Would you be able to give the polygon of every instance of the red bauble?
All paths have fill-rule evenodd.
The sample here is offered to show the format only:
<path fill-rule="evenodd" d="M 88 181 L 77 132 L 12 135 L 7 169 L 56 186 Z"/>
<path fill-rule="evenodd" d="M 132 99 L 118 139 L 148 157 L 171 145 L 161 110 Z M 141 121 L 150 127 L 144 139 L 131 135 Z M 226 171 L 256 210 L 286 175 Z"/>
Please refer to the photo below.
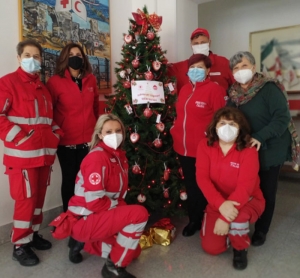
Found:
<path fill-rule="evenodd" d="M 147 107 L 144 111 L 143 114 L 146 118 L 150 118 L 151 117 L 153 113 L 151 109 Z"/>
<path fill-rule="evenodd" d="M 140 138 L 140 135 L 139 134 L 134 132 L 134 134 L 133 132 L 130 136 L 130 139 L 132 143 L 136 143 Z"/>
<path fill-rule="evenodd" d="M 156 124 L 156 128 L 161 132 L 163 132 L 165 128 L 165 125 L 161 122 Z"/>
<path fill-rule="evenodd" d="M 147 35 L 147 39 L 152 40 L 155 38 L 155 34 L 152 32 L 148 32 Z"/>
<path fill-rule="evenodd" d="M 183 171 L 181 167 L 178 169 L 178 171 L 182 178 L 183 178 Z"/>
<path fill-rule="evenodd" d="M 144 73 L 146 81 L 147 80 L 152 80 L 153 78 L 153 74 L 150 70 L 148 71 L 145 73 Z"/>
<path fill-rule="evenodd" d="M 163 195 L 165 198 L 169 198 L 169 192 L 168 188 L 164 190 Z"/>
<path fill-rule="evenodd" d="M 139 174 L 141 170 L 139 166 L 140 165 L 135 164 L 134 166 L 133 164 L 132 171 L 134 174 Z"/>
<path fill-rule="evenodd" d="M 123 83 L 123 87 L 126 88 L 130 88 L 131 86 L 131 85 L 130 81 L 124 81 Z"/>
<path fill-rule="evenodd" d="M 134 59 L 132 62 L 132 64 L 134 68 L 138 68 L 140 63 L 138 59 Z"/>
<path fill-rule="evenodd" d="M 180 199 L 184 201 L 187 200 L 188 197 L 186 192 L 184 191 L 183 190 L 180 194 Z"/>
<path fill-rule="evenodd" d="M 163 177 L 166 182 L 169 178 L 169 171 L 167 168 L 165 171 L 164 169 L 164 173 Z"/>
<path fill-rule="evenodd" d="M 124 38 L 124 40 L 128 45 L 132 40 L 133 39 L 131 35 L 125 35 Z"/>
<path fill-rule="evenodd" d="M 168 59 L 164 57 L 162 60 L 163 65 L 164 64 L 167 64 L 168 63 Z"/>
<path fill-rule="evenodd" d="M 153 61 L 152 64 L 152 66 L 155 71 L 158 71 L 160 69 L 161 65 L 161 63 L 160 62 L 156 60 L 157 61 Z"/>
<path fill-rule="evenodd" d="M 146 201 L 146 196 L 143 194 L 139 194 L 137 198 L 138 202 L 143 203 Z"/>
<path fill-rule="evenodd" d="M 156 148 L 160 148 L 162 145 L 162 140 L 158 138 L 157 138 L 153 141 L 153 144 Z"/>

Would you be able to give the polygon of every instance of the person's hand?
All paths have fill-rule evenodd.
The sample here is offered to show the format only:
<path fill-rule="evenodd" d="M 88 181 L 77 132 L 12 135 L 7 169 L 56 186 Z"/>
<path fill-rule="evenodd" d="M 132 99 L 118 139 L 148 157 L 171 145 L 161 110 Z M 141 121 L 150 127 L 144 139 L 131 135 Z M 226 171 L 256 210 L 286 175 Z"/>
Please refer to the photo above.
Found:
<path fill-rule="evenodd" d="M 256 139 L 255 138 L 251 138 L 250 141 L 251 148 L 252 146 L 253 148 L 256 144 L 256 148 L 258 152 L 261 146 L 261 142 L 260 142 Z"/>
<path fill-rule="evenodd" d="M 219 218 L 218 218 L 215 223 L 214 232 L 213 230 L 214 234 L 222 236 L 227 235 L 229 231 L 230 224 Z"/>
<path fill-rule="evenodd" d="M 227 200 L 226 201 L 222 203 L 223 204 L 219 207 L 219 211 L 222 215 L 224 217 L 229 221 L 232 222 L 237 216 L 239 211 L 238 210 L 235 206 L 239 206 L 241 204 L 235 201 Z"/>

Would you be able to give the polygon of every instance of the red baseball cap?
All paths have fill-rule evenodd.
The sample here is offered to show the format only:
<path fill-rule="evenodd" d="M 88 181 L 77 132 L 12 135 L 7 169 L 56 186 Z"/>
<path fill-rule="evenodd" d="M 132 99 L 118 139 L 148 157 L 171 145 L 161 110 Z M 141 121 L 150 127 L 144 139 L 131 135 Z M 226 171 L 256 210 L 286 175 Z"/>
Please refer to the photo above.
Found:
<path fill-rule="evenodd" d="M 205 36 L 209 39 L 210 37 L 209 33 L 206 29 L 202 28 L 198 28 L 194 30 L 191 35 L 190 39 L 192 40 L 195 36 L 199 34 L 203 34 Z"/>

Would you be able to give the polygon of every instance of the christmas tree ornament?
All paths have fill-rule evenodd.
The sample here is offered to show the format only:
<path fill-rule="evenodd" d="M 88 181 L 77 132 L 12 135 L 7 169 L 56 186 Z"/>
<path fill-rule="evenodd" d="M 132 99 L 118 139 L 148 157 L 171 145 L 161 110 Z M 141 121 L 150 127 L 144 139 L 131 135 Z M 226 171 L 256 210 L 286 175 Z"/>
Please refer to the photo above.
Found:
<path fill-rule="evenodd" d="M 160 62 L 157 60 L 156 60 L 152 62 L 152 66 L 155 71 L 158 71 L 159 70 L 161 66 L 161 62 Z"/>
<path fill-rule="evenodd" d="M 131 84 L 129 80 L 127 80 L 123 82 L 123 87 L 127 89 L 131 87 Z"/>
<path fill-rule="evenodd" d="M 159 132 L 163 132 L 165 128 L 165 125 L 161 122 L 159 123 L 158 124 L 157 122 L 156 127 Z"/>
<path fill-rule="evenodd" d="M 167 189 L 164 189 L 163 194 L 164 198 L 168 199 L 169 197 L 169 188 L 165 188 Z"/>
<path fill-rule="evenodd" d="M 138 202 L 143 203 L 146 201 L 146 196 L 145 195 L 141 193 L 141 195 L 140 193 L 137 197 Z"/>
<path fill-rule="evenodd" d="M 125 78 L 126 76 L 126 71 L 125 70 L 121 70 L 119 73 L 119 74 L 121 78 Z"/>
<path fill-rule="evenodd" d="M 157 113 L 156 123 L 160 123 L 161 121 L 161 114 Z"/>
<path fill-rule="evenodd" d="M 146 80 L 152 80 L 153 78 L 153 74 L 150 70 L 150 68 L 151 67 L 147 66 L 148 71 L 144 73 L 144 75 Z"/>
<path fill-rule="evenodd" d="M 159 137 L 160 136 L 158 133 L 158 136 L 153 142 L 153 144 L 156 148 L 160 148 L 162 145 L 162 141 Z"/>
<path fill-rule="evenodd" d="M 137 133 L 135 132 L 130 135 L 130 140 L 132 143 L 136 143 L 140 138 L 140 135 Z"/>
<path fill-rule="evenodd" d="M 143 114 L 146 118 L 150 118 L 151 117 L 153 113 L 150 107 L 148 106 L 150 105 L 148 102 L 147 107 L 143 112 Z"/>
<path fill-rule="evenodd" d="M 140 63 L 139 64 L 139 60 L 135 58 L 132 62 L 132 65 L 134 68 L 138 68 Z"/>
<path fill-rule="evenodd" d="M 187 200 L 188 197 L 186 192 L 184 191 L 183 190 L 180 194 L 180 199 L 184 201 Z"/>
<path fill-rule="evenodd" d="M 132 169 L 132 173 L 137 174 L 139 174 L 141 171 L 140 166 L 136 163 L 137 164 L 133 165 Z"/>
<path fill-rule="evenodd" d="M 129 115 L 133 113 L 132 108 L 130 105 L 131 104 L 125 104 L 124 106 L 126 110 Z"/>
<path fill-rule="evenodd" d="M 147 34 L 147 39 L 152 40 L 155 38 L 155 34 L 152 32 L 150 30 Z"/>
<path fill-rule="evenodd" d="M 163 178 L 166 182 L 169 178 L 170 170 L 170 169 L 167 168 L 166 163 L 164 163 L 164 170 L 165 168 Z"/>
<path fill-rule="evenodd" d="M 126 73 L 130 74 L 131 73 L 131 69 L 129 68 L 125 70 L 128 72 Z"/>
<path fill-rule="evenodd" d="M 124 40 L 128 45 L 132 40 L 133 39 L 132 36 L 127 34 L 127 35 L 124 36 Z"/>
<path fill-rule="evenodd" d="M 179 173 L 182 179 L 184 178 L 183 173 L 182 167 L 181 166 L 178 170 Z"/>
<path fill-rule="evenodd" d="M 140 43 L 140 33 L 139 32 L 135 32 L 135 39 L 137 43 Z"/>

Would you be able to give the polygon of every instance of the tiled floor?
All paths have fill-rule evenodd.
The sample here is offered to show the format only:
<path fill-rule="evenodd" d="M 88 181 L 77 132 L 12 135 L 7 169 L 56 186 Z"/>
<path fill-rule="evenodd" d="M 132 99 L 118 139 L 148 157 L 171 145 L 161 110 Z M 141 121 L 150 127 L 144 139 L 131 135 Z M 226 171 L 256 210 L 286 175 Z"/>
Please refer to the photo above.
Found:
<path fill-rule="evenodd" d="M 249 262 L 247 270 L 237 271 L 232 268 L 232 249 L 219 256 L 211 256 L 204 253 L 200 247 L 198 234 L 188 238 L 182 237 L 181 230 L 187 222 L 187 218 L 171 219 L 178 229 L 177 238 L 169 247 L 165 247 L 157 245 L 143 251 L 140 257 L 129 266 L 128 270 L 140 278 L 165 278 L 202 277 L 217 278 L 228 277 L 233 278 L 237 277 L 290 278 L 300 278 L 300 178 L 294 180 L 281 178 L 278 191 L 276 213 L 265 245 L 258 247 L 250 247 L 248 255 Z M 46 251 L 36 251 L 41 260 L 40 264 L 34 267 L 23 267 L 11 259 L 12 251 L 12 246 L 9 242 L 0 246 L 0 277 L 11 278 L 17 278 L 21 277 L 32 278 L 72 278 L 76 277 L 85 278 L 101 277 L 101 271 L 104 261 L 103 259 L 84 253 L 84 261 L 76 266 L 68 260 L 67 240 L 59 241 L 53 240 L 48 229 L 43 229 L 42 235 L 53 242 L 53 249 Z"/>

